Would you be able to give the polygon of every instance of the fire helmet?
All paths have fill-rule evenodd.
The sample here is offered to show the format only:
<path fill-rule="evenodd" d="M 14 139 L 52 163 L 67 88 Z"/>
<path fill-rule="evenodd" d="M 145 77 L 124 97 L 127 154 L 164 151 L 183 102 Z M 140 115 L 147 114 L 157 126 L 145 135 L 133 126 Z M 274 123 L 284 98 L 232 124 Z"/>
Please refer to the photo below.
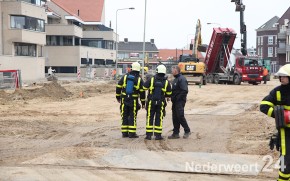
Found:
<path fill-rule="evenodd" d="M 161 64 L 162 65 L 158 65 L 156 71 L 157 73 L 161 73 L 166 74 L 166 67 L 165 66 Z"/>
<path fill-rule="evenodd" d="M 132 62 L 132 71 L 136 71 L 140 72 L 141 67 L 139 63 L 138 62 L 134 62 L 133 64 Z"/>
<path fill-rule="evenodd" d="M 287 65 L 282 66 L 278 71 L 276 74 L 276 76 L 286 76 L 290 77 L 290 64 L 285 64 Z"/>

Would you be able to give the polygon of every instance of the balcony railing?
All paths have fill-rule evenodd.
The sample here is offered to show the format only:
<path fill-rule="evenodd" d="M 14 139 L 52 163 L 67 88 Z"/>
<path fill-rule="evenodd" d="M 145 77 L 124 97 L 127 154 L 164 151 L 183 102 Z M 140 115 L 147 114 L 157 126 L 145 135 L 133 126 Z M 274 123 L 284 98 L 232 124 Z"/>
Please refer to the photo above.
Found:
<path fill-rule="evenodd" d="M 286 54 L 286 47 L 282 48 L 277 48 L 277 54 Z"/>
<path fill-rule="evenodd" d="M 279 34 L 278 32 L 278 37 L 277 38 L 281 40 L 282 39 L 286 39 L 286 32 L 280 32 Z"/>
<path fill-rule="evenodd" d="M 82 28 L 79 27 L 75 25 L 69 25 L 51 24 L 46 24 L 45 26 L 47 35 L 64 36 L 74 36 L 82 38 L 83 37 L 83 33 Z"/>

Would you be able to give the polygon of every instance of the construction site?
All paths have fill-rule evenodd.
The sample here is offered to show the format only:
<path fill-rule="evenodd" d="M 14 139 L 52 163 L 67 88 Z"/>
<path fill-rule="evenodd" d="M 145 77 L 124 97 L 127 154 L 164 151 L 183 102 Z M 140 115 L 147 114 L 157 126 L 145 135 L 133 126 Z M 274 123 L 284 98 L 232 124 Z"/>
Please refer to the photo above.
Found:
<path fill-rule="evenodd" d="M 275 121 L 259 111 L 259 105 L 264 96 L 274 87 L 280 84 L 279 79 L 273 79 L 266 84 L 255 86 L 243 83 L 238 85 L 209 84 L 205 86 L 189 85 L 189 92 L 185 109 L 185 114 L 192 133 L 188 139 L 170 140 L 166 137 L 172 133 L 171 101 L 166 108 L 166 116 L 163 123 L 163 132 L 164 140 L 145 140 L 146 110 L 142 109 L 138 112 L 137 127 L 137 134 L 141 137 L 134 139 L 122 138 L 120 130 L 120 114 L 119 105 L 115 97 L 116 81 L 69 81 L 47 82 L 30 85 L 14 91 L 0 91 L 0 168 L 0 180 L 119 180 L 234 180 L 275 180 L 278 174 L 277 163 L 280 154 L 276 151 L 271 151 L 268 146 L 270 137 L 275 131 Z"/>

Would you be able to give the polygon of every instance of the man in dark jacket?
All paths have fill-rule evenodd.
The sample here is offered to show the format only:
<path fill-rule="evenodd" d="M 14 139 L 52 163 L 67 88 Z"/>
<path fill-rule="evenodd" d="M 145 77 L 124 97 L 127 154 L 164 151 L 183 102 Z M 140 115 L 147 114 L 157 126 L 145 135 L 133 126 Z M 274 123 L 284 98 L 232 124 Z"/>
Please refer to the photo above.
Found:
<path fill-rule="evenodd" d="M 145 82 L 144 86 L 144 90 L 148 90 L 149 89 L 147 98 L 146 111 L 147 109 L 146 134 L 146 138 L 144 139 L 150 140 L 154 132 L 155 140 L 161 140 L 164 138 L 161 136 L 162 132 L 163 119 L 165 116 L 165 112 L 166 102 L 165 98 L 171 96 L 171 85 L 165 76 L 166 74 L 166 67 L 163 65 L 159 65 L 156 70 L 157 74 L 150 79 Z"/>
<path fill-rule="evenodd" d="M 132 65 L 131 71 L 123 76 L 118 83 L 116 87 L 116 97 L 117 101 L 121 104 L 120 108 L 122 123 L 121 129 L 123 137 L 136 138 L 140 137 L 136 134 L 137 124 L 137 113 L 140 108 L 140 105 L 138 99 L 140 96 L 140 100 L 143 108 L 145 107 L 145 92 L 143 89 L 143 81 L 139 74 L 140 74 L 140 64 L 137 62 L 133 62 Z"/>
<path fill-rule="evenodd" d="M 263 99 L 260 106 L 260 111 L 269 116 L 275 118 L 277 131 L 278 131 L 275 141 L 276 149 L 280 151 L 281 158 L 280 158 L 279 181 L 286 180 L 290 180 L 290 82 L 290 64 L 286 64 L 280 68 L 276 75 L 280 77 L 279 78 L 282 85 L 278 86 L 271 91 L 270 94 Z M 272 150 L 274 147 L 270 145 Z M 272 138 L 271 141 L 272 143 Z"/>
<path fill-rule="evenodd" d="M 174 127 L 172 135 L 167 138 L 170 139 L 179 139 L 180 125 L 184 128 L 184 134 L 183 138 L 188 138 L 191 133 L 187 122 L 185 118 L 184 111 L 184 109 L 188 92 L 188 83 L 186 79 L 180 72 L 180 68 L 177 66 L 173 66 L 172 69 L 172 73 L 175 78 L 172 83 L 172 94 L 171 98 L 172 104 L 172 111 L 173 127 Z"/>

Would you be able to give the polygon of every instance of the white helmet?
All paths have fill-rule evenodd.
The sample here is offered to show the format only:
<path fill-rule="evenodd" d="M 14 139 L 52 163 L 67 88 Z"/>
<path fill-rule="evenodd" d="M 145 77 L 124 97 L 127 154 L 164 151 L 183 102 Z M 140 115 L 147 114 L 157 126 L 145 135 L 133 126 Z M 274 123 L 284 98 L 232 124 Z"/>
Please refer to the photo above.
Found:
<path fill-rule="evenodd" d="M 285 64 L 287 65 L 282 66 L 276 74 L 276 76 L 290 76 L 290 64 Z"/>
<path fill-rule="evenodd" d="M 166 67 L 162 64 L 160 65 L 158 65 L 156 71 L 157 73 L 161 73 L 166 74 Z"/>
<path fill-rule="evenodd" d="M 141 67 L 139 63 L 138 62 L 134 62 L 133 64 L 132 62 L 132 71 L 139 71 L 140 72 Z"/>

